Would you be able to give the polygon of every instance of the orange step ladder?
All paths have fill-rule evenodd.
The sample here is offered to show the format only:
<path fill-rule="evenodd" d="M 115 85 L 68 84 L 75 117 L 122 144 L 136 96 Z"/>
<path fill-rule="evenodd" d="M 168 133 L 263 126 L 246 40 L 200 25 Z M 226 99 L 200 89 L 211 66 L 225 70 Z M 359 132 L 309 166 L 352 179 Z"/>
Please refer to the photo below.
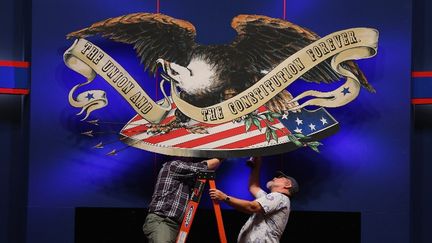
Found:
<path fill-rule="evenodd" d="M 193 220 L 199 204 L 204 188 L 207 182 L 209 182 L 210 189 L 216 189 L 215 178 L 215 171 L 207 170 L 198 172 L 197 179 L 190 199 L 187 205 L 186 210 L 176 242 L 177 243 L 185 243 L 191 228 Z M 217 222 L 218 231 L 220 240 L 221 243 L 227 243 L 223 222 L 220 206 L 218 201 L 212 200 Z"/>

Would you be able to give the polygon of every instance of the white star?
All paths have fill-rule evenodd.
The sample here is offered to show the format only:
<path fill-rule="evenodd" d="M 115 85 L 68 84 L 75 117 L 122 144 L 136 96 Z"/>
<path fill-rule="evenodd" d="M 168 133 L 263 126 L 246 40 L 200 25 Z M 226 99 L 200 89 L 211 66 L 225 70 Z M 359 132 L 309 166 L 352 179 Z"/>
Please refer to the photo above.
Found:
<path fill-rule="evenodd" d="M 309 126 L 311 130 L 312 131 L 316 130 L 315 125 L 311 123 Z"/>
<path fill-rule="evenodd" d="M 302 133 L 302 129 L 299 129 L 297 126 L 295 130 L 293 131 L 297 133 Z"/>
<path fill-rule="evenodd" d="M 319 120 L 321 121 L 323 125 L 328 124 L 327 120 L 323 117 Z"/>
<path fill-rule="evenodd" d="M 288 114 L 283 114 L 282 117 L 282 119 L 288 119 Z"/>
<path fill-rule="evenodd" d="M 303 120 L 300 120 L 297 116 L 297 119 L 294 121 L 298 124 L 297 125 L 303 124 Z"/>

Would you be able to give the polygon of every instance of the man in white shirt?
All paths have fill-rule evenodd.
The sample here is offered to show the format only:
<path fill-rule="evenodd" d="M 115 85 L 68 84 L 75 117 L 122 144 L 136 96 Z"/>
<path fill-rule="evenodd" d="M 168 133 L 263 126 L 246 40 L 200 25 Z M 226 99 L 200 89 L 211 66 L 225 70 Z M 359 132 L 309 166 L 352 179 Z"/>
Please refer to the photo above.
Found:
<path fill-rule="evenodd" d="M 215 200 L 223 201 L 240 211 L 252 214 L 241 230 L 238 237 L 238 243 L 252 242 L 256 243 L 260 242 L 265 243 L 278 243 L 288 221 L 290 210 L 290 197 L 298 191 L 298 183 L 294 178 L 290 177 L 279 171 L 275 177 L 267 183 L 267 188 L 272 192 L 267 194 L 259 185 L 259 173 L 261 165 L 261 157 L 253 157 L 251 163 L 252 169 L 249 181 L 249 190 L 257 200 L 249 201 L 240 199 L 230 196 L 219 190 L 215 189 L 210 189 L 210 197 Z"/>

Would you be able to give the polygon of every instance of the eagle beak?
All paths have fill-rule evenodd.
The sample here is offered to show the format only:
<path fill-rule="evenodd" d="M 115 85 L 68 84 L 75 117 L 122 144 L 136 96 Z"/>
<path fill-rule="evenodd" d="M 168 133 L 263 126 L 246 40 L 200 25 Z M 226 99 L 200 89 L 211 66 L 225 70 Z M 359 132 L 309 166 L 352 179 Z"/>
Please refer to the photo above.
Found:
<path fill-rule="evenodd" d="M 161 65 L 162 68 L 165 73 L 166 73 L 167 67 L 166 68 L 166 63 L 164 59 L 159 58 L 159 59 L 156 60 L 156 63 L 160 65 Z"/>
<path fill-rule="evenodd" d="M 174 79 L 169 76 L 168 71 L 170 68 L 170 62 L 167 61 L 163 59 L 160 58 L 156 60 L 157 65 L 158 64 L 161 65 L 162 69 L 163 69 L 163 73 L 160 74 L 165 80 L 173 82 L 177 84 L 178 84 L 178 81 Z"/>

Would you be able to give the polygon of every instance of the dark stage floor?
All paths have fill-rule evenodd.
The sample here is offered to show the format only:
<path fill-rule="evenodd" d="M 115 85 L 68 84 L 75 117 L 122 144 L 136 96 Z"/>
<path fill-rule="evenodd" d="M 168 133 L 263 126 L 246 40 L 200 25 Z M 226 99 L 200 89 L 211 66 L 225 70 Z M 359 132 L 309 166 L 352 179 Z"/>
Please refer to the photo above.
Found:
<path fill-rule="evenodd" d="M 142 232 L 142 226 L 147 210 L 134 208 L 76 208 L 75 237 L 75 243 L 144 243 L 146 241 Z M 360 243 L 361 227 L 361 217 L 360 213 L 352 212 L 318 212 L 292 211 L 290 217 L 288 224 L 280 242 L 309 243 Z M 215 217 L 212 209 L 199 209 L 193 223 L 192 229 L 187 242 L 190 243 L 215 243 L 219 242 Z M 223 210 L 224 223 L 228 242 L 236 242 L 237 235 L 245 221 L 247 220 L 248 215 L 232 210 Z"/>

